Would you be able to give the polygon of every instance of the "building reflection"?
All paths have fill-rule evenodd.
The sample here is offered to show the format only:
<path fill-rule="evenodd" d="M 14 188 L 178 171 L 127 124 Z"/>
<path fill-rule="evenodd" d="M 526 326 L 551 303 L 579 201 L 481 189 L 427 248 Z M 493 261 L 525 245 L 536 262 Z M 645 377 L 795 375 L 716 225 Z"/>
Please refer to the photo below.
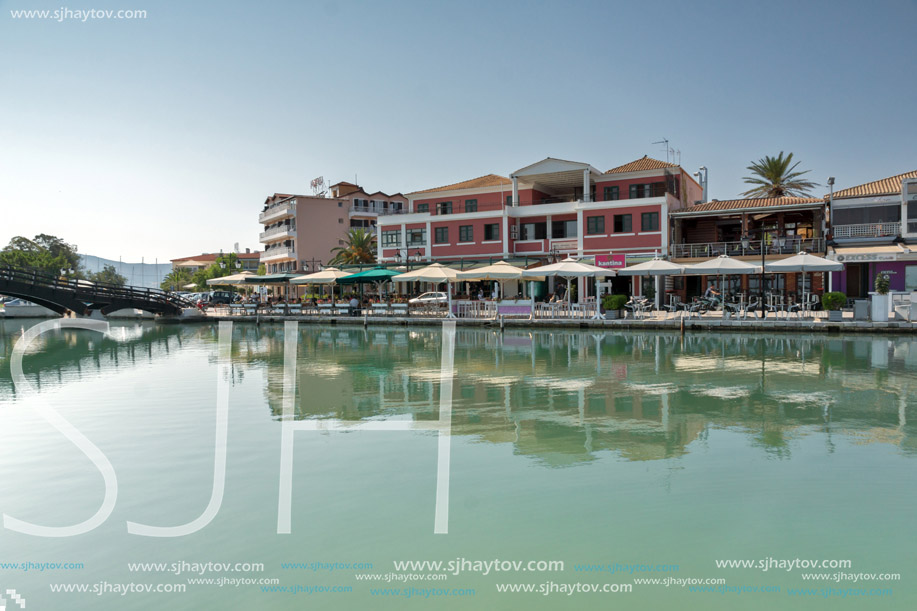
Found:
<path fill-rule="evenodd" d="M 917 366 L 917 340 L 894 336 L 841 338 L 821 335 L 676 334 L 530 330 L 457 329 L 456 336 L 452 433 L 475 442 L 510 445 L 514 453 L 547 467 L 569 467 L 608 457 L 627 462 L 676 458 L 712 442 L 711 435 L 720 429 L 743 433 L 748 444 L 779 459 L 791 455 L 799 438 L 818 435 L 832 448 L 839 439 L 854 444 L 882 444 L 912 456 L 917 449 L 907 416 L 913 405 L 910 390 Z M 439 407 L 441 335 L 438 327 L 323 327 L 299 325 L 296 418 L 332 418 L 345 421 L 388 418 L 437 420 Z M 205 347 L 204 357 L 216 361 L 216 325 L 160 325 L 147 323 L 114 328 L 110 338 L 74 330 L 47 335 L 26 359 L 26 372 L 38 387 L 113 367 L 133 367 L 160 359 L 187 347 Z M 282 410 L 283 326 L 236 324 L 233 333 L 232 384 L 242 384 L 250 374 L 262 384 L 271 416 L 278 420 Z M 23 321 L 1 321 L 0 326 L 0 397 L 15 396 L 7 366 L 13 343 L 23 330 Z"/>

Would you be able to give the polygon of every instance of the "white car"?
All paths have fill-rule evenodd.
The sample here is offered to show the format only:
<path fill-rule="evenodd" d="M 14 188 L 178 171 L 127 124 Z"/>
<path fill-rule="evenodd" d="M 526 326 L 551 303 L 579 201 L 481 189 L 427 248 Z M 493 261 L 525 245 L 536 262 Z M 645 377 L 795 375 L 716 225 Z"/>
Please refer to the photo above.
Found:
<path fill-rule="evenodd" d="M 443 304 L 447 303 L 448 298 L 445 292 L 427 292 L 409 300 L 409 305 L 426 305 Z"/>

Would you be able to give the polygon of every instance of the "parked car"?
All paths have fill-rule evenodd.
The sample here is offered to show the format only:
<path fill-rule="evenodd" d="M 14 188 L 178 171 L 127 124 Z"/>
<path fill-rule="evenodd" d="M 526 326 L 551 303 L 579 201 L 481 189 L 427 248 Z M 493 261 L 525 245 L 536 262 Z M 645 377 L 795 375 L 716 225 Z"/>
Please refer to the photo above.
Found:
<path fill-rule="evenodd" d="M 447 294 L 444 292 L 427 292 L 409 300 L 409 304 L 415 306 L 426 305 L 445 304 L 448 300 Z"/>
<path fill-rule="evenodd" d="M 232 302 L 233 298 L 233 294 L 228 291 L 214 291 L 209 294 L 209 298 L 208 303 L 211 305 L 228 305 Z"/>

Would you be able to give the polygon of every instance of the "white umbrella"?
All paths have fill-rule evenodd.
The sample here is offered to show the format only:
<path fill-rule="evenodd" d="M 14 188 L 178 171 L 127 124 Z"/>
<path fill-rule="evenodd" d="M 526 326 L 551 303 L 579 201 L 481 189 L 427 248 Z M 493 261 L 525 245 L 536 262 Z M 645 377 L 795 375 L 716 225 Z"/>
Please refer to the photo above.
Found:
<path fill-rule="evenodd" d="M 234 286 L 244 284 L 246 277 L 254 275 L 252 272 L 244 271 L 239 273 L 235 274 L 207 280 L 206 283 L 211 286 Z"/>
<path fill-rule="evenodd" d="M 677 275 L 683 274 L 685 270 L 685 266 L 676 264 L 662 259 L 657 256 L 651 260 L 621 269 L 617 270 L 618 275 L 629 276 L 654 276 Z M 656 307 L 659 308 L 661 301 L 659 280 L 657 277 L 656 294 Z"/>
<path fill-rule="evenodd" d="M 501 298 L 503 293 L 502 286 L 502 281 L 513 279 L 518 280 L 522 278 L 523 270 L 505 261 L 501 261 L 495 264 L 471 270 L 457 272 L 456 280 L 475 280 L 496 281 L 500 283 L 501 287 Z"/>
<path fill-rule="evenodd" d="M 580 262 L 570 256 L 560 262 L 522 271 L 523 277 L 532 277 L 555 276 L 561 277 L 567 280 L 567 300 L 569 304 L 570 292 L 569 288 L 570 282 L 573 278 L 586 277 L 611 276 L 617 273 L 613 270 L 591 265 Z"/>
<path fill-rule="evenodd" d="M 803 297 L 802 304 L 806 305 L 805 280 L 805 276 L 806 272 L 821 272 L 842 271 L 845 266 L 841 263 L 832 261 L 813 255 L 801 251 L 800 253 L 791 257 L 781 260 L 765 264 L 765 270 L 778 273 L 803 272 Z"/>
<path fill-rule="evenodd" d="M 639 276 L 648 275 L 652 276 L 677 275 L 682 275 L 685 271 L 685 266 L 673 263 L 657 257 L 649 261 L 638 264 L 617 270 L 618 275 L 633 276 Z"/>
<path fill-rule="evenodd" d="M 719 256 L 696 264 L 685 266 L 685 274 L 698 275 L 717 275 L 723 277 L 727 275 L 747 275 L 761 272 L 761 266 L 757 266 L 747 262 L 724 255 Z M 721 277 L 721 286 L 724 283 Z"/>
<path fill-rule="evenodd" d="M 290 280 L 290 284 L 335 284 L 338 279 L 352 275 L 353 272 L 343 271 L 334 267 L 324 267 L 321 271 L 301 276 L 296 277 Z M 334 299 L 333 286 L 332 288 L 332 302 Z"/>
<path fill-rule="evenodd" d="M 456 280 L 458 272 L 455 270 L 438 263 L 434 263 L 422 268 L 398 275 L 391 279 L 396 282 L 413 282 L 417 281 L 435 283 L 446 283 L 447 287 L 447 307 L 448 309 L 447 318 L 455 318 L 452 312 L 451 283 Z"/>

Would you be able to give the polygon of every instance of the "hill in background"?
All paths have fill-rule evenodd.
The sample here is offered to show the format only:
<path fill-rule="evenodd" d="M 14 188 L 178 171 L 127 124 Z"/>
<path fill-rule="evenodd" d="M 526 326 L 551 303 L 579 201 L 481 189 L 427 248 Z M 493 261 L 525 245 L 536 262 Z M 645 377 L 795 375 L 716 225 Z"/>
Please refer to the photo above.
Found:
<path fill-rule="evenodd" d="M 171 263 L 130 263 L 107 259 L 91 255 L 80 254 L 82 262 L 85 271 L 93 273 L 99 272 L 107 265 L 113 266 L 117 272 L 125 277 L 128 285 L 146 288 L 158 288 L 162 280 L 172 269 Z"/>

